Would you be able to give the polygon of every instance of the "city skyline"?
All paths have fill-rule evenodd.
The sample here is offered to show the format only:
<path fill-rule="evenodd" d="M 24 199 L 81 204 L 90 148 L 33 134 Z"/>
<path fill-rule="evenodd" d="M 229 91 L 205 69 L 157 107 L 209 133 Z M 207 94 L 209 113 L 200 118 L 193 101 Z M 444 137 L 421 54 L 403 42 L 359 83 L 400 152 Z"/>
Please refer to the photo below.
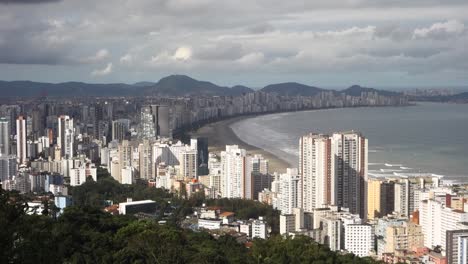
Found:
<path fill-rule="evenodd" d="M 82 81 L 98 83 L 152 81 L 171 74 L 186 74 L 199 79 L 207 79 L 224 86 L 241 84 L 253 87 L 261 87 L 270 83 L 293 81 L 325 87 L 342 87 L 357 83 L 365 86 L 386 87 L 466 86 L 467 52 L 465 48 L 468 42 L 467 19 L 468 5 L 462 1 L 413 1 L 409 3 L 401 1 L 366 1 L 289 3 L 260 1 L 240 5 L 233 1 L 200 0 L 187 2 L 174 0 L 166 1 L 75 1 L 66 0 L 20 1 L 1 1 L 0 21 L 4 25 L 0 29 L 0 80 L 27 80 L 51 82 Z"/>

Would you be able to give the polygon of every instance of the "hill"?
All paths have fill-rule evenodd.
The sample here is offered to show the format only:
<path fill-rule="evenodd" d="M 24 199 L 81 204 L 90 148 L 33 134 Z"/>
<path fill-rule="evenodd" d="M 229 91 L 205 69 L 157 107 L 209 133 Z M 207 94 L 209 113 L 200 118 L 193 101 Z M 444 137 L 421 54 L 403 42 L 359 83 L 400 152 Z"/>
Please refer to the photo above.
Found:
<path fill-rule="evenodd" d="M 269 85 L 264 87 L 261 91 L 269 93 L 275 93 L 279 95 L 288 96 L 314 96 L 323 91 L 325 91 L 323 89 L 294 82 L 285 82 L 287 83 L 282 83 Z"/>
<path fill-rule="evenodd" d="M 199 95 L 212 96 L 219 95 L 217 96 L 228 95 L 240 95 L 246 92 L 254 92 L 249 88 L 240 86 L 236 86 L 232 88 L 220 86 L 214 84 L 210 82 L 204 81 L 200 81 L 184 75 L 173 75 L 163 78 L 157 83 L 153 86 L 149 87 L 144 93 L 148 95 L 173 96 L 180 96 Z"/>
<path fill-rule="evenodd" d="M 370 88 L 362 87 L 358 85 L 354 85 L 342 91 L 341 92 L 347 95 L 354 96 L 361 96 L 362 93 L 378 93 L 379 95 L 386 96 L 397 96 L 401 95 L 401 93 L 388 91 L 383 90 L 379 90 L 372 88 Z"/>

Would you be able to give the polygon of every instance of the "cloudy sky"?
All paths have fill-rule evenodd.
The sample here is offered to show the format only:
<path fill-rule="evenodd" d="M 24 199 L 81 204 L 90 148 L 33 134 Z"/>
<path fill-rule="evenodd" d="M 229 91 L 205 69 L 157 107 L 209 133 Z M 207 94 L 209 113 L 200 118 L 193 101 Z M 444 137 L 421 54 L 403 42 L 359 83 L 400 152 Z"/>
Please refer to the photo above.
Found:
<path fill-rule="evenodd" d="M 250 0 L 246 1 L 232 0 L 0 0 L 0 80 L 27 80 L 57 82 L 65 81 L 108 82 L 122 82 L 153 81 L 170 74 L 185 74 L 224 85 L 242 84 L 257 87 L 276 82 L 295 81 L 326 87 L 338 87 L 359 84 L 378 87 L 453 86 L 468 84 L 468 0 L 333 0 L 322 1 L 310 0 Z"/>

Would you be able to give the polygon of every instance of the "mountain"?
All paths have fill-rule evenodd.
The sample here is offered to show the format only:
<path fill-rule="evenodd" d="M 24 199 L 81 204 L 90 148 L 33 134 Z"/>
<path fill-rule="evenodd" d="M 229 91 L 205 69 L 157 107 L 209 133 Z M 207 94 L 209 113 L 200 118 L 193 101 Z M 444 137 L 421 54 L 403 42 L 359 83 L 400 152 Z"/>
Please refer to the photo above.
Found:
<path fill-rule="evenodd" d="M 43 95 L 54 96 L 58 97 L 81 96 L 122 96 L 133 95 L 139 89 L 131 85 L 119 83 L 113 84 L 91 84 L 79 82 L 69 82 L 53 84 L 54 83 L 46 83 L 26 81 L 11 81 L 13 82 L 0 81 L 0 97 L 31 97 Z"/>
<path fill-rule="evenodd" d="M 155 82 L 151 82 L 141 81 L 143 82 L 138 82 L 133 84 L 133 86 L 145 87 L 157 85 L 156 84 Z"/>
<path fill-rule="evenodd" d="M 380 94 L 378 95 L 387 96 L 398 96 L 402 94 L 400 93 L 382 90 L 378 90 L 373 88 L 368 88 L 362 87 L 358 85 L 354 85 L 342 91 L 341 92 L 347 95 L 354 96 L 361 96 L 361 93 L 366 92 L 366 93 L 373 92 Z"/>
<path fill-rule="evenodd" d="M 236 86 L 232 88 L 220 86 L 214 84 L 210 82 L 204 81 L 200 81 L 184 75 L 173 75 L 163 78 L 157 83 L 146 90 L 145 94 L 149 95 L 170 96 L 185 96 L 194 95 L 215 96 L 240 95 L 246 92 L 252 92 L 252 90 L 246 87 L 242 87 Z"/>
<path fill-rule="evenodd" d="M 115 96 L 188 96 L 192 95 L 213 96 L 236 96 L 248 93 L 254 92 L 254 90 L 245 86 L 238 85 L 231 87 L 219 86 L 210 82 L 204 81 L 200 81 L 184 75 L 172 75 L 160 79 L 157 83 L 151 82 L 140 82 L 133 84 L 116 83 L 112 84 L 97 84 L 78 82 L 50 83 L 46 83 L 26 81 L 0 81 L 0 97 L 30 97 L 43 96 L 58 97 Z M 260 91 L 282 95 L 295 96 L 314 96 L 323 91 L 332 91 L 335 93 L 342 93 L 353 96 L 360 96 L 362 92 L 376 92 L 381 95 L 386 96 L 396 96 L 401 95 L 401 93 L 379 90 L 372 88 L 367 88 L 355 85 L 339 92 L 332 90 L 327 90 L 294 82 L 285 82 L 266 86 Z M 457 98 L 446 98 L 444 99 L 463 100 L 467 100 L 467 93 Z"/>
<path fill-rule="evenodd" d="M 288 82 L 286 83 L 282 83 L 269 85 L 264 87 L 261 91 L 269 93 L 275 93 L 280 95 L 297 96 L 314 96 L 323 91 L 325 91 L 323 89 L 298 83 L 294 82 Z"/>
<path fill-rule="evenodd" d="M 238 93 L 242 94 L 246 93 L 250 93 L 254 92 L 254 90 L 248 87 L 240 85 L 236 85 L 236 86 L 231 87 L 231 91 L 234 93 Z"/>

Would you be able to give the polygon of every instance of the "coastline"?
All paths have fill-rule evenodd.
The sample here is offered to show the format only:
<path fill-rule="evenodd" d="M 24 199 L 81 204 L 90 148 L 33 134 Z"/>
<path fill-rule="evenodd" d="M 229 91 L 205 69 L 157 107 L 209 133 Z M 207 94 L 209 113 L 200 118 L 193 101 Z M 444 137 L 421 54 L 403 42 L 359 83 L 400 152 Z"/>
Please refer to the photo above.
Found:
<path fill-rule="evenodd" d="M 231 128 L 231 124 L 238 122 L 245 119 L 254 117 L 257 115 L 251 115 L 249 116 L 240 116 L 211 123 L 203 126 L 195 131 L 189 133 L 190 136 L 195 137 L 204 137 L 208 138 L 209 151 L 212 152 L 219 153 L 224 150 L 226 145 L 238 145 L 239 147 L 247 150 L 249 154 L 260 154 L 269 160 L 269 173 L 277 172 L 280 173 L 286 173 L 286 168 L 293 167 L 288 162 L 260 148 L 248 144 L 240 139 Z"/>

